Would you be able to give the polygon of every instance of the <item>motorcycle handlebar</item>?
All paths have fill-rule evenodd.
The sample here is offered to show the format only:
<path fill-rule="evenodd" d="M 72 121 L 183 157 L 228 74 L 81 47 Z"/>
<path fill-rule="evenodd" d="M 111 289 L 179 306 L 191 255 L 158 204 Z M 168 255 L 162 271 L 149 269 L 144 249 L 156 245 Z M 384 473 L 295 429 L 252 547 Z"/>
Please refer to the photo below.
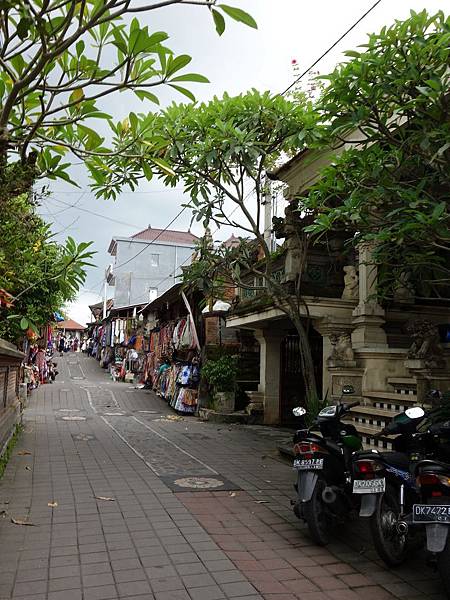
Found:
<path fill-rule="evenodd" d="M 348 410 L 359 405 L 361 403 L 358 401 L 356 401 L 352 403 L 346 405 L 346 409 Z"/>

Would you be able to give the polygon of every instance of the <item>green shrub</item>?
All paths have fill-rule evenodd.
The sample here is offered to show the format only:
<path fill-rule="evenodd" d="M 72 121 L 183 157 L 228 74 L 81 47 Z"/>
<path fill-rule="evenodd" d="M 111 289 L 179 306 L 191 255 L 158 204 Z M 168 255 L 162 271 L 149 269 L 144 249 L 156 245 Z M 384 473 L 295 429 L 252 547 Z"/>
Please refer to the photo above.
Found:
<path fill-rule="evenodd" d="M 213 388 L 215 392 L 232 391 L 236 388 L 236 380 L 238 369 L 238 357 L 234 355 L 224 355 L 216 360 L 207 360 L 202 369 L 202 375 L 207 381 L 209 385 Z"/>

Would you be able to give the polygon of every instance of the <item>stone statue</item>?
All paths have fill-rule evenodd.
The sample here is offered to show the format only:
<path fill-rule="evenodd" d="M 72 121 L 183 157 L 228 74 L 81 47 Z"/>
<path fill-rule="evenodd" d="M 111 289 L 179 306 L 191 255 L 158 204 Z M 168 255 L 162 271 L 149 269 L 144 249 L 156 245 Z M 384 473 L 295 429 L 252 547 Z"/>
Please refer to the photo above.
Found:
<path fill-rule="evenodd" d="M 407 303 L 409 304 L 414 303 L 415 295 L 415 291 L 413 286 L 410 280 L 411 277 L 409 272 L 404 271 L 400 273 L 400 274 L 396 283 L 394 291 L 394 300 L 401 303 Z"/>
<path fill-rule="evenodd" d="M 284 233 L 285 241 L 284 246 L 286 250 L 285 267 L 285 282 L 289 282 L 296 281 L 301 273 L 303 266 L 303 255 L 304 253 L 302 241 L 298 231 L 299 212 L 295 214 L 293 208 L 289 205 L 285 208 Z"/>
<path fill-rule="evenodd" d="M 344 284 L 345 286 L 342 295 L 342 299 L 347 300 L 359 300 L 359 279 L 357 270 L 355 266 L 351 265 L 343 266 L 344 274 Z"/>
<path fill-rule="evenodd" d="M 354 352 L 352 347 L 350 334 L 346 331 L 341 331 L 330 335 L 330 340 L 332 347 L 332 351 L 328 359 L 328 362 L 337 363 L 337 362 L 354 363 Z"/>
<path fill-rule="evenodd" d="M 412 337 L 413 341 L 408 351 L 408 359 L 416 359 L 423 360 L 429 366 L 440 366 L 444 363 L 443 358 L 443 350 L 439 341 L 439 334 L 438 329 L 435 324 L 427 319 L 411 321 L 407 326 L 407 332 Z"/>

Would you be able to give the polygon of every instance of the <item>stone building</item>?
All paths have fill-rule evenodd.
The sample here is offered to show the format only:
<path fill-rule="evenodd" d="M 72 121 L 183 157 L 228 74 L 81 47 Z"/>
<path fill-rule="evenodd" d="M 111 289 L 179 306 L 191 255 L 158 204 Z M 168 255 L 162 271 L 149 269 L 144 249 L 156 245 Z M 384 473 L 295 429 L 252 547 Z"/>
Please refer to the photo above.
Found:
<path fill-rule="evenodd" d="M 114 237 L 111 241 L 108 251 L 114 258 L 114 262 L 107 271 L 107 283 L 114 287 L 114 304 L 115 308 L 150 302 L 172 287 L 178 280 L 183 265 L 189 264 L 198 240 L 196 236 L 189 232 L 157 229 L 150 227 L 130 237 Z"/>
<path fill-rule="evenodd" d="M 371 260 L 371 248 L 366 246 L 352 252 L 347 251 L 343 241 L 337 237 L 326 247 L 314 247 L 302 277 L 303 303 L 301 308 L 309 333 L 318 387 L 330 403 L 339 399 L 343 385 L 350 384 L 355 388 L 355 399 L 360 399 L 360 406 L 354 409 L 353 419 L 368 443 L 374 443 L 373 435 L 403 407 L 424 400 L 428 389 L 437 388 L 444 391 L 450 388 L 450 303 L 418 300 L 407 286 L 400 285 L 395 296 L 390 302 L 381 304 L 376 300 L 377 268 Z M 253 402 L 263 404 L 265 424 L 290 424 L 293 405 L 305 404 L 300 365 L 298 339 L 287 317 L 271 304 L 255 297 L 241 301 L 227 319 L 227 326 L 252 329 L 260 344 L 261 355 L 259 389 L 252 394 Z M 272 178 L 283 182 L 287 185 L 286 200 L 292 199 L 307 190 L 330 159 L 330 154 L 303 151 L 272 174 Z M 285 241 L 285 251 L 280 260 L 285 279 L 295 267 L 297 249 Z"/>

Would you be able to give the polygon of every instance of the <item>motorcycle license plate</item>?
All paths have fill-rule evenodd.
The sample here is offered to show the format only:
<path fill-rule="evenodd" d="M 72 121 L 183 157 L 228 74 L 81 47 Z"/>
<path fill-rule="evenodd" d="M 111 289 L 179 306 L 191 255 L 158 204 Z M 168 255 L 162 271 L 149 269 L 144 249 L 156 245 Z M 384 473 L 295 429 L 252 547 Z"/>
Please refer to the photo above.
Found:
<path fill-rule="evenodd" d="M 380 478 L 378 479 L 364 480 L 360 480 L 356 479 L 353 483 L 353 493 L 358 494 L 384 493 L 385 489 L 385 478 Z"/>
<path fill-rule="evenodd" d="M 301 470 L 319 470 L 323 469 L 323 465 L 324 459 L 322 458 L 315 458 L 311 459 L 294 459 L 294 469 Z"/>
<path fill-rule="evenodd" d="M 450 505 L 429 505 L 415 504 L 413 507 L 413 513 L 412 515 L 414 523 L 450 523 Z"/>

